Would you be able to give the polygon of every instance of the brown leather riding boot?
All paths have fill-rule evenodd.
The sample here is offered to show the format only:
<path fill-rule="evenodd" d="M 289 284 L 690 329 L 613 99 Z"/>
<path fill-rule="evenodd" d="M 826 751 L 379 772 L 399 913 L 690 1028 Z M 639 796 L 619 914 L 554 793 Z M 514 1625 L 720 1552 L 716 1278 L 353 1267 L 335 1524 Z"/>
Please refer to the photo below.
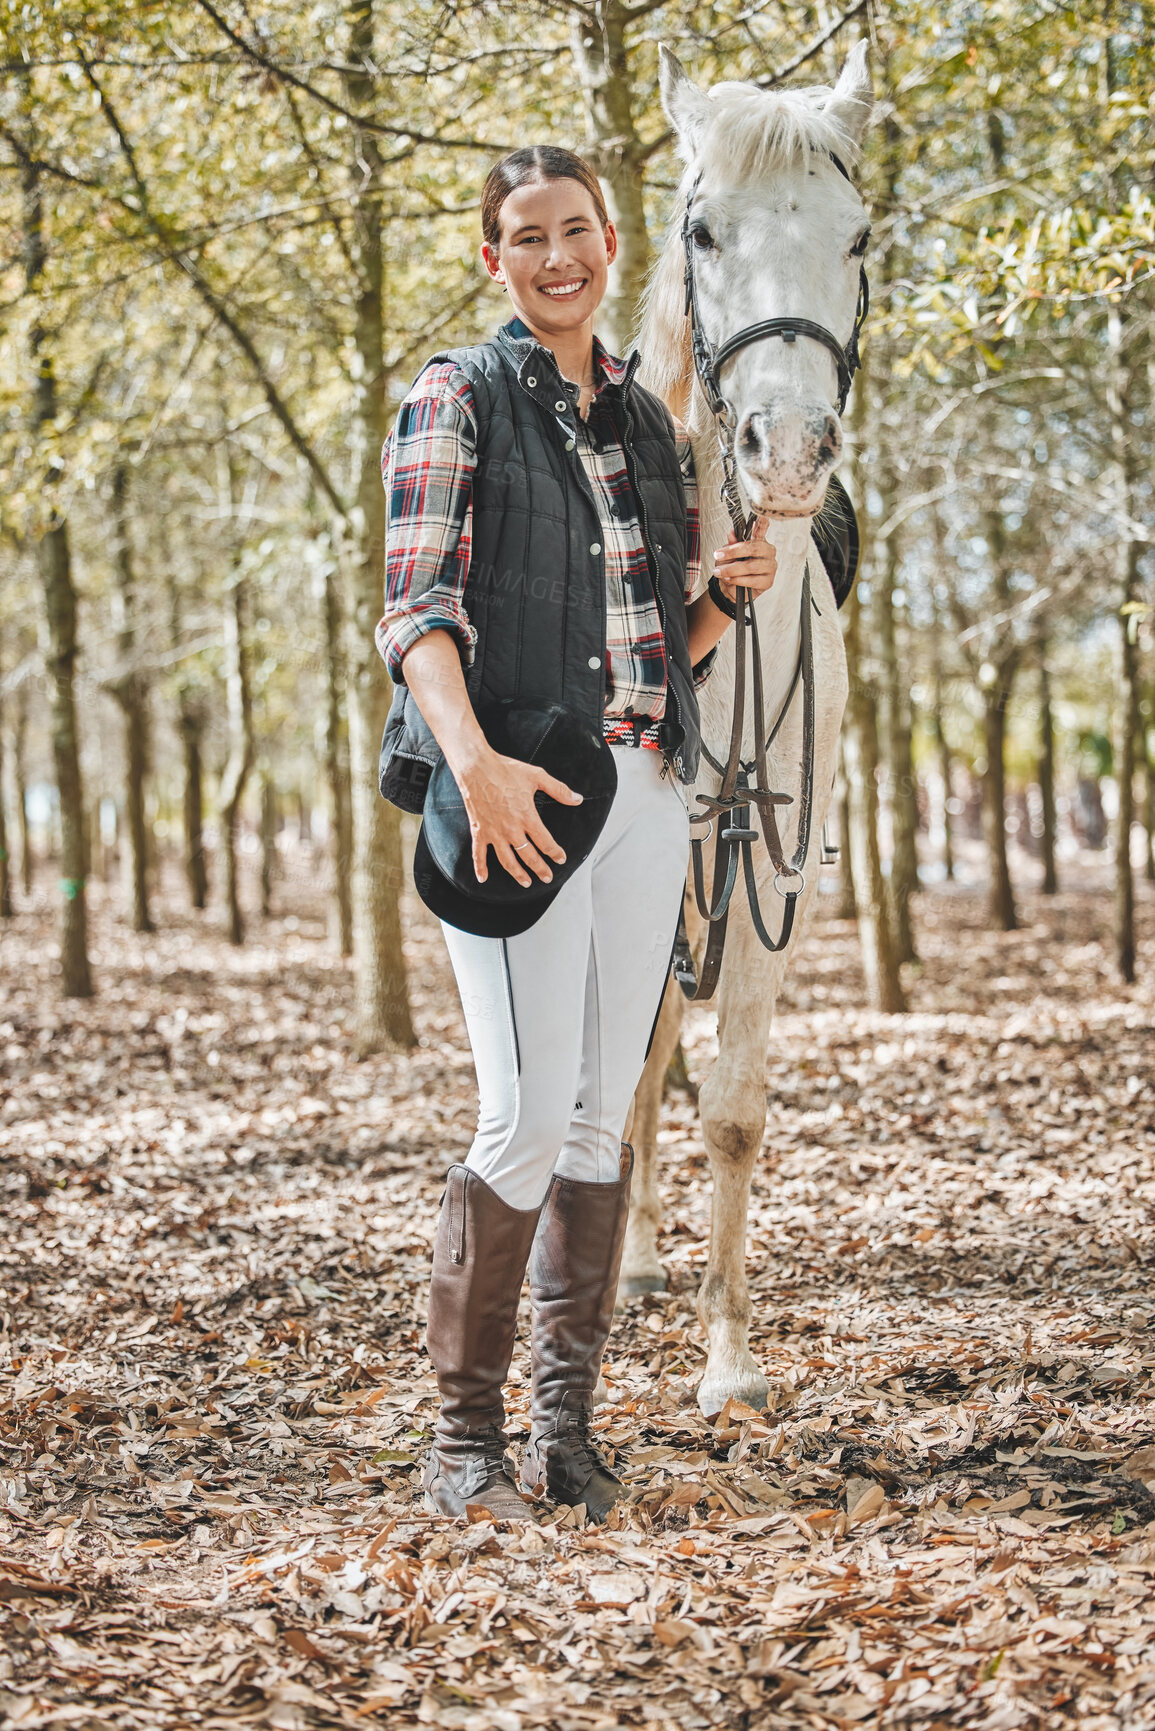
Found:
<path fill-rule="evenodd" d="M 530 1287 L 533 1310 L 532 1343 L 532 1434 L 522 1462 L 521 1481 L 526 1489 L 543 1489 L 552 1500 L 572 1506 L 584 1503 L 589 1521 L 600 1523 L 624 1491 L 590 1436 L 595 1387 L 611 1325 L 628 1213 L 633 1151 L 623 1143 L 621 1177 L 616 1183 L 589 1183 L 554 1177 L 545 1201 L 530 1260 Z"/>
<path fill-rule="evenodd" d="M 518 1303 L 528 1258 L 541 1208 L 521 1212 L 509 1206 L 476 1174 L 461 1164 L 449 1168 L 434 1247 L 426 1342 L 436 1372 L 442 1403 L 423 1480 L 427 1509 L 450 1515 L 464 1514 L 468 1504 L 482 1504 L 499 1520 L 527 1520 L 533 1513 L 515 1487 L 512 1463 L 506 1456 L 503 1388 L 515 1344 Z"/>

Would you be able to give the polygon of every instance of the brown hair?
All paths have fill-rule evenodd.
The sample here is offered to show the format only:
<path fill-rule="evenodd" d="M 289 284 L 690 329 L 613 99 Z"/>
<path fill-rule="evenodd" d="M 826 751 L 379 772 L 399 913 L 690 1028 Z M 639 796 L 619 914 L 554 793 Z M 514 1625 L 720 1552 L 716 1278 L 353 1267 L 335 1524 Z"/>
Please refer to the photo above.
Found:
<path fill-rule="evenodd" d="M 541 145 L 518 149 L 506 155 L 490 170 L 483 188 L 481 202 L 481 220 L 484 241 L 495 247 L 500 243 L 500 212 L 507 197 L 519 186 L 572 178 L 589 193 L 603 229 L 609 219 L 599 182 L 591 167 L 575 153 L 558 146 Z"/>

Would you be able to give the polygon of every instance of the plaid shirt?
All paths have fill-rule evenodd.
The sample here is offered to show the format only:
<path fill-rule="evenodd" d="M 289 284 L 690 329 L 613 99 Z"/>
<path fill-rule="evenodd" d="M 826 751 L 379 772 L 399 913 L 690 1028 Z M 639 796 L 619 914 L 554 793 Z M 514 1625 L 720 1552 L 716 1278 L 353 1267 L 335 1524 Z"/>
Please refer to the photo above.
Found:
<path fill-rule="evenodd" d="M 471 482 L 476 463 L 478 426 L 468 377 L 450 363 L 440 363 L 424 370 L 407 396 L 383 452 L 383 478 L 388 497 L 385 574 L 386 612 L 376 631 L 376 644 L 394 681 L 402 682 L 402 659 L 418 638 L 435 629 L 448 629 L 456 639 L 466 665 L 472 661 L 477 635 L 462 604 L 472 545 Z M 666 651 L 638 513 L 609 403 L 601 398 L 602 384 L 621 381 L 625 368 L 595 341 L 595 368 L 602 378 L 585 422 L 578 416 L 578 452 L 596 503 L 604 547 L 607 592 L 606 699 L 603 732 L 611 742 L 631 741 L 658 748 L 656 723 L 664 715 L 667 692 Z M 701 574 L 696 485 L 689 437 L 679 427 L 677 445 L 687 501 L 686 601 L 695 597 Z"/>

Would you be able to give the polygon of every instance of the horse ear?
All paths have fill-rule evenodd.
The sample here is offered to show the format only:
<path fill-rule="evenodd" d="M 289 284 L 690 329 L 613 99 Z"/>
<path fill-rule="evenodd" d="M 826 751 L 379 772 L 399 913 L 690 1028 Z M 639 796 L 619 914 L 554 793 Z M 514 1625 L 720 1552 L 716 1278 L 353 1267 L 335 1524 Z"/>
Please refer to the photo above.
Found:
<path fill-rule="evenodd" d="M 860 144 L 870 118 L 874 101 L 873 90 L 867 61 L 868 43 L 864 38 L 854 45 L 847 57 L 825 112 L 835 119 L 856 146 Z"/>
<path fill-rule="evenodd" d="M 663 44 L 659 52 L 659 73 L 660 91 L 663 108 L 678 137 L 679 153 L 687 162 L 693 156 L 707 110 L 709 99 L 706 93 L 696 86 L 674 53 Z"/>

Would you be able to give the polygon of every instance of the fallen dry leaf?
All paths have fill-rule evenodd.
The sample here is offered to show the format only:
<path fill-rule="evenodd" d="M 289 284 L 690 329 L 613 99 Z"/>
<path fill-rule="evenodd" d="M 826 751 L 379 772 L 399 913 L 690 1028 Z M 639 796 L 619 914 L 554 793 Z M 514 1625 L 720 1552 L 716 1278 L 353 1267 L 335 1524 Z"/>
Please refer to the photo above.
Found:
<path fill-rule="evenodd" d="M 606 1529 L 542 1503 L 525 1529 L 427 1515 L 419 1482 L 437 1395 L 422 1343 L 430 1246 L 444 1166 L 467 1148 L 475 1120 L 472 1068 L 438 933 L 411 903 L 406 938 L 423 1045 L 412 1054 L 354 1061 L 346 1028 L 351 979 L 327 945 L 322 908 L 305 873 L 282 887 L 298 925 L 272 924 L 235 952 L 168 900 L 154 938 L 128 934 L 93 895 L 100 997 L 62 1006 L 49 990 L 49 913 L 21 915 L 5 931 L 0 1353 L 0 1717 L 7 1723 L 307 1730 L 357 1724 L 456 1731 L 826 1731 L 849 1724 L 978 1731 L 1145 1731 L 1155 1720 L 1155 1501 L 1147 1489 L 1155 1376 L 1151 1284 L 1117 1230 L 1151 1253 L 1155 1104 L 1149 1097 L 1153 981 L 1115 988 L 1099 891 L 1026 901 L 1019 933 L 989 934 L 978 897 L 962 888 L 919 896 L 921 969 L 904 1019 L 861 1010 L 854 930 L 820 914 L 784 992 L 767 1059 L 770 1122 L 749 1205 L 754 1350 L 772 1385 L 767 1414 L 733 1401 L 709 1424 L 694 1403 L 703 1345 L 694 1309 L 711 1204 L 700 1124 L 686 1095 L 662 1104 L 663 1254 L 671 1289 L 628 1301 L 614 1328 L 610 1402 L 596 1418 L 629 1492 Z M 515 1450 L 529 1429 L 525 1316 L 508 1392 Z M 704 1079 L 715 1048 L 712 1016 L 691 1011 L 684 1040 L 692 1073 Z M 1155 949 L 1151 903 L 1142 895 L 1142 956 Z"/>

